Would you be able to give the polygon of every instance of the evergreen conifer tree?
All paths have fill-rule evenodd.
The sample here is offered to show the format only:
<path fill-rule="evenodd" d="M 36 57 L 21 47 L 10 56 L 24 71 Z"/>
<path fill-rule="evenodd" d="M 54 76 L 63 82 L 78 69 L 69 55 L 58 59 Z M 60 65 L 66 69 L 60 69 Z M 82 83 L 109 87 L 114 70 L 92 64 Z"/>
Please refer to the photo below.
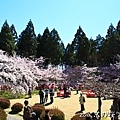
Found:
<path fill-rule="evenodd" d="M 15 42 L 13 36 L 11 32 L 11 30 L 7 22 L 7 20 L 6 20 L 3 25 L 0 33 L 0 49 L 1 49 L 5 51 L 10 55 L 12 55 L 15 49 Z"/>
<path fill-rule="evenodd" d="M 28 23 L 27 28 L 26 26 L 25 31 L 24 29 L 19 37 L 17 45 L 18 45 L 18 54 L 23 57 L 25 57 L 36 56 L 37 52 L 37 42 L 36 35 L 34 29 L 34 27 L 32 22 L 31 19 Z"/>

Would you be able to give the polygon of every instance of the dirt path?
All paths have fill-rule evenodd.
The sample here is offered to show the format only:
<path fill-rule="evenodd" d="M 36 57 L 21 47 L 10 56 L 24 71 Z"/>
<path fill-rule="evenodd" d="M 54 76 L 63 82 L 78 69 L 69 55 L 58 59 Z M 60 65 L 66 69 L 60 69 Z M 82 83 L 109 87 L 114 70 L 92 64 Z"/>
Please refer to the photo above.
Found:
<path fill-rule="evenodd" d="M 56 107 L 64 112 L 65 116 L 65 120 L 70 120 L 75 114 L 77 112 L 80 110 L 80 107 L 78 99 L 79 99 L 79 94 L 77 94 L 77 96 L 75 91 L 73 91 L 71 97 L 69 98 L 59 98 L 61 97 L 57 98 L 55 93 L 54 103 L 50 105 L 44 107 L 47 108 L 54 108 Z M 96 112 L 97 110 L 97 108 L 98 104 L 97 106 L 98 99 L 96 98 L 86 98 L 85 106 L 85 110 L 84 113 L 89 112 Z M 112 100 L 102 100 L 102 113 L 110 112 L 109 111 L 110 107 L 112 103 Z M 30 105 L 34 105 L 35 103 L 39 103 L 39 95 L 33 95 L 32 98 L 26 100 L 28 100 L 30 104 Z M 24 113 L 20 112 L 19 115 L 9 115 L 8 119 L 6 120 L 14 120 L 12 119 L 10 119 L 10 117 L 14 118 L 18 118 L 16 119 L 18 120 L 22 120 L 22 119 L 21 115 Z M 20 103 L 24 104 L 24 100 L 26 99 L 14 99 L 9 101 L 11 101 L 11 106 L 15 103 L 19 102 Z M 6 109 L 7 114 L 10 110 L 11 109 Z M 48 98 L 48 102 L 50 101 Z M 17 120 L 15 119 L 14 119 L 15 120 Z"/>

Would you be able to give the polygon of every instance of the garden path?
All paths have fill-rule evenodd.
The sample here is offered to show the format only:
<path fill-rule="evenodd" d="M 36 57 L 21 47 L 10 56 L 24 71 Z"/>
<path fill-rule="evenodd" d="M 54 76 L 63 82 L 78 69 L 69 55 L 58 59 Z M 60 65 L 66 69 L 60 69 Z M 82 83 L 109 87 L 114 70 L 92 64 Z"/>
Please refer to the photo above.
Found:
<path fill-rule="evenodd" d="M 65 115 L 65 120 L 70 120 L 75 114 L 77 112 L 80 110 L 79 99 L 78 101 L 79 97 L 79 94 L 76 94 L 76 91 L 72 91 L 71 97 L 69 98 L 64 98 L 56 97 L 56 95 L 55 93 L 54 103 L 44 107 L 47 108 L 57 108 L 63 111 Z M 98 99 L 96 98 L 86 98 L 85 106 L 85 110 L 84 113 L 89 112 L 95 112 L 97 111 L 98 103 L 97 105 Z M 110 110 L 110 108 L 112 104 L 112 100 L 102 100 L 102 113 L 108 113 Z M 22 120 L 22 117 L 23 111 L 21 112 L 17 115 L 12 115 L 8 114 L 8 119 L 6 120 Z M 31 106 L 35 104 L 35 103 L 39 103 L 39 95 L 33 95 L 32 98 L 27 99 L 29 102 Z M 12 99 L 11 101 L 10 99 L 11 105 L 11 106 L 15 103 L 17 103 L 18 102 L 23 104 L 24 106 L 24 100 L 26 99 Z M 10 108 L 5 110 L 7 111 L 5 112 L 9 113 L 10 112 Z M 48 98 L 48 102 L 50 101 Z"/>

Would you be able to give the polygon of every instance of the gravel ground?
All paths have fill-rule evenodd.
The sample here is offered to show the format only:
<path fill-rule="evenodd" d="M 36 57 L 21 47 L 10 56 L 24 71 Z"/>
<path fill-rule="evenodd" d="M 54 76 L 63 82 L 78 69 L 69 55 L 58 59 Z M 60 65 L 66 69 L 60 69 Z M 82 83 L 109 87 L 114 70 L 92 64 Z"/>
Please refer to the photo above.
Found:
<path fill-rule="evenodd" d="M 9 115 L 8 113 L 7 120 L 22 120 L 22 117 L 17 115 Z"/>
<path fill-rule="evenodd" d="M 80 111 L 79 98 L 80 95 L 75 93 L 77 92 L 76 91 L 72 91 L 71 97 L 69 98 L 56 97 L 56 93 L 54 99 L 54 103 L 44 107 L 47 108 L 57 108 L 63 111 L 65 115 L 65 120 L 69 120 L 74 116 L 76 112 Z M 85 105 L 85 109 L 84 113 L 89 112 L 96 112 L 98 107 L 98 99 L 96 98 L 86 98 L 85 96 L 86 100 Z M 110 112 L 110 108 L 112 104 L 112 100 L 102 100 L 102 114 L 105 113 L 106 113 Z M 8 114 L 8 119 L 6 120 L 23 120 L 22 117 L 23 111 L 18 114 L 20 115 L 12 115 Z M 34 105 L 35 103 L 39 103 L 39 95 L 36 95 L 32 96 L 32 98 L 28 99 L 27 100 L 29 101 L 30 105 Z M 23 104 L 24 106 L 24 100 L 26 99 L 12 99 L 11 101 L 10 99 L 11 105 L 11 106 L 15 103 L 17 103 L 18 102 Z M 6 110 L 7 114 L 10 110 L 10 108 Z M 48 102 L 50 101 L 48 98 Z"/>

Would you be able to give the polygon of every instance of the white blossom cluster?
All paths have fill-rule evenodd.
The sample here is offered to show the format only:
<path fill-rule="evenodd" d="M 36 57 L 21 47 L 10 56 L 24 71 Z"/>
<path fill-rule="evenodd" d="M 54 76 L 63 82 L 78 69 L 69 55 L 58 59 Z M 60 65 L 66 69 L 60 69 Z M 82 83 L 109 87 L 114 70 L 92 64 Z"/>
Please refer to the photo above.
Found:
<path fill-rule="evenodd" d="M 44 69 L 43 64 L 44 60 L 41 56 L 39 59 L 32 60 L 28 58 L 22 58 L 18 56 L 14 55 L 15 56 L 10 56 L 6 55 L 4 51 L 0 50 L 0 88 L 1 90 L 3 86 L 7 86 L 11 91 L 15 93 L 18 92 L 25 94 L 28 92 L 29 87 L 32 87 L 33 90 L 37 87 L 39 82 L 42 80 L 49 80 L 51 79 L 55 81 L 65 81 L 65 83 L 69 83 L 71 81 L 76 81 L 85 83 L 87 85 L 91 84 L 91 87 L 95 87 L 98 82 L 100 86 L 99 80 L 100 82 L 102 79 L 109 82 L 113 80 L 120 83 L 120 63 L 115 64 L 108 67 L 92 67 L 90 68 L 85 65 L 84 66 L 70 67 L 71 66 L 66 67 L 64 71 L 59 69 L 56 67 L 50 66 L 46 69 Z M 97 73 L 102 73 L 98 75 L 97 74 Z M 96 84 L 95 82 L 96 80 Z"/>
<path fill-rule="evenodd" d="M 97 81 L 104 79 L 106 81 L 110 81 L 108 82 L 112 81 L 116 81 L 116 80 L 120 81 L 120 63 L 115 63 L 117 64 L 111 64 L 110 66 L 106 67 L 87 67 L 86 65 L 82 66 L 70 67 L 71 66 L 66 67 L 66 69 L 64 71 L 65 74 L 69 76 L 69 80 L 83 81 L 93 79 Z"/>
<path fill-rule="evenodd" d="M 16 92 L 21 92 L 23 94 L 27 93 L 29 88 L 29 87 L 33 87 L 31 88 L 34 89 L 38 86 L 38 82 L 41 80 L 47 79 L 51 79 L 52 78 L 58 80 L 65 79 L 63 78 L 68 77 L 64 74 L 63 74 L 62 70 L 59 70 L 55 67 L 49 67 L 48 69 L 44 69 L 43 70 L 42 65 L 44 61 L 44 59 L 42 57 L 34 61 L 27 58 L 20 58 L 20 57 L 15 55 L 13 56 L 9 56 L 5 54 L 4 55 L 4 51 L 0 50 L 0 88 L 3 88 L 1 87 L 6 86 L 15 93 Z"/>

